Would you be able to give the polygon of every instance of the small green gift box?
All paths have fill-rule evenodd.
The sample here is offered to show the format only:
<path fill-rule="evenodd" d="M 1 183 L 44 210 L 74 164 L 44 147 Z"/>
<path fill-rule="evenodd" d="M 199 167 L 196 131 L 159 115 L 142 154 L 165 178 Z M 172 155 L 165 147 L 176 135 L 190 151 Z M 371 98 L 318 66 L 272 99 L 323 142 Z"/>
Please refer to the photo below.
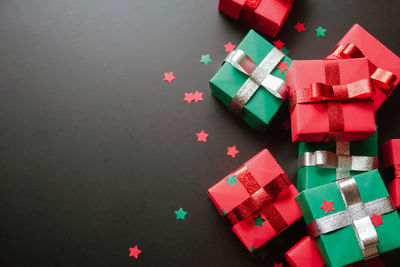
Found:
<path fill-rule="evenodd" d="M 367 139 L 362 141 L 344 142 L 300 142 L 298 156 L 297 188 L 300 193 L 300 191 L 333 182 L 338 179 L 356 175 L 368 171 L 370 171 L 377 168 L 377 158 L 378 154 L 377 139 L 377 132 Z"/>
<path fill-rule="evenodd" d="M 378 170 L 374 170 L 314 188 L 305 190 L 295 197 L 305 220 L 310 237 L 314 238 L 327 266 L 343 266 L 348 264 L 377 256 L 400 247 L 400 218 L 392 203 Z"/>
<path fill-rule="evenodd" d="M 235 51 L 229 53 L 222 66 L 210 81 L 210 86 L 212 94 L 239 116 L 254 129 L 265 130 L 267 125 L 279 109 L 286 98 L 287 91 L 285 75 L 286 69 L 291 65 L 292 60 L 254 31 L 250 30 L 246 36 L 238 46 Z"/>

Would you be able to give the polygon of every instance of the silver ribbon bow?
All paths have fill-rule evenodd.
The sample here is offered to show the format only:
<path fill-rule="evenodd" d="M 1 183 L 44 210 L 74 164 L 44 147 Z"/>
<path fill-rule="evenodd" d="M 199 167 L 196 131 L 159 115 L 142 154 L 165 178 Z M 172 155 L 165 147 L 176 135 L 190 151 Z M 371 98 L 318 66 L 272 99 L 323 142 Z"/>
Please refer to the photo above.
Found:
<path fill-rule="evenodd" d="M 381 215 L 391 212 L 395 210 L 390 198 L 391 197 L 386 197 L 363 203 L 356 182 L 354 178 L 346 178 L 336 182 L 342 197 L 346 210 L 335 213 L 318 219 L 308 224 L 307 229 L 309 234 L 312 239 L 319 237 L 321 235 L 329 233 L 351 225 L 353 228 L 363 255 L 364 259 L 370 259 L 379 255 L 377 247 L 379 244 L 378 236 L 370 217 L 372 214 Z"/>
<path fill-rule="evenodd" d="M 361 156 L 354 156 L 350 155 L 350 142 L 336 142 L 336 154 L 328 151 L 320 150 L 313 152 L 306 152 L 298 158 L 298 168 L 306 166 L 313 166 L 321 168 L 336 168 L 336 180 L 340 179 L 345 178 L 350 176 L 350 171 L 370 171 L 376 168 L 377 157 Z"/>
<path fill-rule="evenodd" d="M 272 71 L 279 63 L 283 59 L 284 55 L 281 51 L 274 47 L 266 56 L 258 66 L 254 62 L 244 51 L 237 49 L 229 53 L 224 62 L 228 62 L 238 70 L 249 76 L 249 77 L 235 95 L 230 105 L 230 109 L 236 113 L 240 113 L 244 107 L 261 85 L 263 87 L 276 97 L 285 100 L 287 93 L 287 87 L 285 81 L 270 74 Z"/>

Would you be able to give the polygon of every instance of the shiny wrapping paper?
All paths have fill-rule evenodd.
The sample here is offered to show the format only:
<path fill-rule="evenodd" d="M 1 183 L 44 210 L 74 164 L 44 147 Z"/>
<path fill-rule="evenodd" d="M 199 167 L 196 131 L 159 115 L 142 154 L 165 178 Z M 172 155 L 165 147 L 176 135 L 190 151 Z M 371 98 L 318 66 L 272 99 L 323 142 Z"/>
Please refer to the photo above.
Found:
<path fill-rule="evenodd" d="M 299 193 L 290 182 L 283 170 L 275 160 L 266 148 L 248 161 L 241 167 L 237 170 L 229 174 L 219 182 L 208 190 L 209 196 L 219 212 L 225 219 L 237 236 L 249 251 L 253 251 L 284 230 L 301 217 L 300 211 L 295 200 L 295 196 Z"/>
<path fill-rule="evenodd" d="M 378 213 L 382 212 L 382 224 L 375 227 L 370 221 L 368 227 L 363 227 L 359 228 L 361 232 L 361 240 L 366 236 L 364 231 L 368 230 L 368 236 L 377 235 L 378 242 L 373 242 L 367 251 L 371 249 L 376 249 L 376 254 L 381 254 L 395 249 L 400 247 L 400 235 L 397 234 L 400 227 L 400 219 L 398 213 L 394 210 L 390 200 L 389 195 L 378 171 L 374 170 L 369 172 L 357 175 L 352 178 L 346 179 L 342 181 L 342 185 L 351 180 L 356 183 L 357 194 L 351 193 L 347 198 L 347 204 L 345 204 L 343 196 L 347 194 L 345 190 L 339 189 L 341 186 L 336 182 L 303 191 L 296 198 L 305 220 L 311 237 L 315 236 L 315 232 L 310 231 L 315 222 L 327 219 L 332 216 L 341 219 L 325 223 L 323 227 L 329 227 L 331 223 L 338 224 L 345 223 L 346 216 L 341 216 L 352 214 L 352 224 L 342 227 L 334 231 L 319 235 L 314 239 L 321 254 L 327 266 L 342 266 L 359 261 L 364 260 L 364 255 L 359 242 L 359 238 L 356 234 L 357 225 L 361 222 L 365 223 L 365 219 L 370 220 L 368 216 L 361 219 L 357 214 L 361 208 Z M 326 214 L 322 208 L 323 200 L 332 201 L 334 210 Z M 350 201 L 354 201 L 358 194 L 361 200 L 360 205 L 348 206 Z M 384 203 L 390 204 L 390 210 L 387 205 L 370 205 L 374 203 L 383 203 L 379 200 L 388 200 Z"/>
<path fill-rule="evenodd" d="M 285 21 L 290 11 L 293 0 L 220 0 L 219 2 L 218 9 L 225 14 L 236 20 L 240 20 L 252 28 L 258 31 L 273 37 L 277 34 Z"/>
<path fill-rule="evenodd" d="M 292 141 L 299 142 L 355 141 L 365 140 L 375 132 L 375 120 L 371 97 L 373 94 L 373 88 L 369 82 L 369 74 L 368 61 L 365 57 L 358 59 L 334 60 L 294 60 L 286 76 L 289 89 L 289 102 L 291 106 L 291 119 Z M 369 91 L 368 95 L 362 92 L 367 85 Z M 360 83 L 363 88 L 359 92 Z M 303 100 L 309 98 L 309 102 Z M 304 94 L 308 92 L 310 95 Z"/>
<path fill-rule="evenodd" d="M 297 189 L 300 191 L 333 182 L 337 179 L 338 172 L 336 168 L 328 167 L 302 166 L 299 161 L 297 175 Z M 362 141 L 353 141 L 348 144 L 348 151 L 351 156 L 378 157 L 378 148 L 377 143 L 378 141 L 377 132 L 367 139 Z M 300 162 L 302 156 L 307 152 L 325 151 L 337 154 L 337 142 L 328 142 L 324 143 L 320 142 L 300 142 L 298 154 Z M 362 173 L 362 171 L 351 170 L 347 172 L 351 176 Z M 377 163 L 374 167 L 377 168 Z"/>
<path fill-rule="evenodd" d="M 273 94 L 262 86 L 259 87 L 240 111 L 241 112 L 233 111 L 237 114 L 248 124 L 254 129 L 265 130 L 269 122 L 274 116 L 281 106 L 284 100 Z M 226 61 L 210 81 L 210 86 L 212 94 L 226 106 L 231 109 L 233 100 L 236 99 L 237 94 L 241 92 L 243 87 L 249 80 L 249 76 L 241 71 L 230 63 Z M 238 45 L 237 50 L 243 51 L 256 65 L 260 65 L 267 56 L 274 51 L 278 52 L 275 47 L 251 29 L 242 42 Z M 270 78 L 279 79 L 286 82 L 285 74 L 275 67 L 270 73 Z M 282 62 L 287 62 L 289 67 L 292 62 L 290 58 L 283 54 Z"/>
<path fill-rule="evenodd" d="M 339 42 L 337 46 L 345 46 L 351 44 L 355 45 L 368 60 L 375 66 L 384 70 L 392 72 L 395 76 L 391 90 L 382 90 L 379 86 L 375 86 L 376 93 L 373 98 L 374 101 L 373 106 L 375 112 L 393 91 L 400 81 L 400 58 L 385 46 L 359 25 L 355 24 L 344 36 Z M 338 58 L 334 54 L 330 54 L 327 58 L 332 59 Z"/>
<path fill-rule="evenodd" d="M 400 207 L 400 139 L 392 139 L 388 141 L 383 145 L 383 169 L 384 167 L 383 174 L 384 178 L 388 181 L 387 187 L 390 195 L 396 207 Z"/>

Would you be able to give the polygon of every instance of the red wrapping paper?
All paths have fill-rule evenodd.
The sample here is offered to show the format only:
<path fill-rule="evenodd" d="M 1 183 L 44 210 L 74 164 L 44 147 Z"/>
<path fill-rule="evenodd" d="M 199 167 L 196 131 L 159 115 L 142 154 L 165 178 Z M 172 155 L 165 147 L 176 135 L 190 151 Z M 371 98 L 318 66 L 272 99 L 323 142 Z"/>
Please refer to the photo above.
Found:
<path fill-rule="evenodd" d="M 230 216 L 236 208 L 248 202 L 250 195 L 246 188 L 252 187 L 255 188 L 259 187 L 267 188 L 271 185 L 274 185 L 269 188 L 277 188 L 275 182 L 286 176 L 283 170 L 275 160 L 266 148 L 248 161 L 240 168 L 236 171 L 229 174 L 219 182 L 208 190 L 209 196 L 219 212 L 223 216 L 232 223 Z M 297 188 L 289 182 L 285 188 L 267 195 L 277 195 L 269 204 L 254 212 L 248 217 L 242 220 L 234 221 L 232 229 L 237 236 L 250 252 L 259 248 L 276 235 L 292 224 L 302 216 L 294 197 L 298 194 Z M 255 179 L 249 183 L 240 181 L 239 175 L 244 168 Z M 233 175 L 238 178 L 232 180 Z M 266 218 L 265 214 L 272 214 Z M 258 185 L 254 187 L 255 181 Z M 261 194 L 255 193 L 253 196 Z"/>
<path fill-rule="evenodd" d="M 383 159 L 384 177 L 391 180 L 387 185 L 387 188 L 395 206 L 400 208 L 400 139 L 392 139 L 388 141 L 383 145 Z"/>
<path fill-rule="evenodd" d="M 248 26 L 258 31 L 273 37 L 278 33 L 289 13 L 292 5 L 290 0 L 220 0 L 219 3 L 218 9 L 222 12 L 236 20 L 244 21 Z"/>
<path fill-rule="evenodd" d="M 328 106 L 334 101 L 329 102 L 321 101 L 320 102 L 292 104 L 291 111 L 291 120 L 292 142 L 314 142 L 337 141 L 350 141 L 363 140 L 369 137 L 376 131 L 374 113 L 372 100 L 358 99 L 349 100 L 339 101 L 342 103 L 339 111 L 335 112 L 333 108 Z M 301 91 L 307 88 L 311 88 L 313 83 L 320 83 L 326 85 L 346 85 L 364 80 L 366 82 L 369 78 L 368 60 L 364 58 L 358 59 L 334 60 L 294 60 L 289 70 L 286 75 L 287 83 L 290 88 L 290 94 L 289 101 L 293 102 L 293 98 L 299 94 L 296 91 Z M 330 71 L 332 64 L 337 66 L 334 71 Z M 338 131 L 334 133 L 334 127 L 337 127 Z"/>
<path fill-rule="evenodd" d="M 376 66 L 382 69 L 392 72 L 396 77 L 395 81 L 394 79 L 392 90 L 385 92 L 377 86 L 375 86 L 376 93 L 372 100 L 374 100 L 373 107 L 375 111 L 377 110 L 386 99 L 393 91 L 400 81 L 400 58 L 385 46 L 359 25 L 355 24 L 344 36 L 339 42 L 338 45 L 343 45 L 354 44 L 369 61 Z M 338 58 L 332 54 L 326 58 L 333 59 Z"/>

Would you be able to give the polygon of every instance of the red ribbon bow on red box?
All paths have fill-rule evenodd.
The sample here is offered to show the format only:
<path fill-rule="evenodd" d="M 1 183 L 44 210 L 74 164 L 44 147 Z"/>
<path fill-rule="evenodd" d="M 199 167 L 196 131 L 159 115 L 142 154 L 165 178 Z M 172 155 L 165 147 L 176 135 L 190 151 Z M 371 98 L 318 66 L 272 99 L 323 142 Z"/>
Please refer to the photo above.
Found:
<path fill-rule="evenodd" d="M 270 224 L 276 233 L 279 233 L 288 227 L 286 222 L 275 207 L 273 203 L 280 193 L 291 185 L 291 183 L 285 173 L 281 173 L 273 179 L 265 186 L 261 187 L 245 165 L 234 173 L 237 179 L 244 187 L 250 196 L 244 201 L 225 215 L 228 220 L 231 224 L 233 226 L 239 222 L 248 218 L 257 211 L 264 215 L 266 219 Z"/>
<path fill-rule="evenodd" d="M 396 79 L 396 75 L 389 71 L 379 68 L 368 60 L 369 65 L 370 77 L 374 81 L 375 85 L 385 93 L 389 94 L 394 87 L 393 84 Z M 349 43 L 345 45 L 338 45 L 332 53 L 335 56 L 340 59 L 356 58 L 360 58 L 365 57 L 361 51 L 354 43 Z"/>

